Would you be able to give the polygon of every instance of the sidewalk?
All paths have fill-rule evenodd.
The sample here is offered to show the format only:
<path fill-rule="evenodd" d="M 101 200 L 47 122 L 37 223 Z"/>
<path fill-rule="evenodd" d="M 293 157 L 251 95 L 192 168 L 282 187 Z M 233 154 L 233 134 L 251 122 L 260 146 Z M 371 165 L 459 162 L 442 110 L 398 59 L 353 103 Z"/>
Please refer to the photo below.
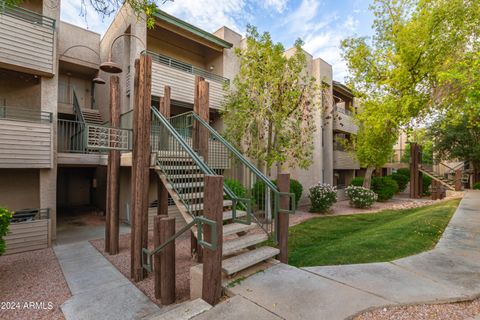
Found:
<path fill-rule="evenodd" d="M 61 307 L 63 314 L 67 320 L 87 319 L 118 320 L 137 319 L 160 311 L 159 307 L 155 304 L 126 278 L 87 241 L 71 244 L 55 246 L 54 250 L 72 295 Z"/>
<path fill-rule="evenodd" d="M 370 309 L 386 306 L 405 304 L 438 303 L 472 299 L 480 295 L 480 191 L 468 191 L 459 206 L 436 247 L 431 251 L 385 263 L 376 263 L 336 266 L 310 267 L 301 269 L 283 264 L 279 264 L 263 272 L 251 276 L 229 290 L 236 295 L 194 319 L 222 319 L 226 317 L 230 319 L 345 319 Z"/>

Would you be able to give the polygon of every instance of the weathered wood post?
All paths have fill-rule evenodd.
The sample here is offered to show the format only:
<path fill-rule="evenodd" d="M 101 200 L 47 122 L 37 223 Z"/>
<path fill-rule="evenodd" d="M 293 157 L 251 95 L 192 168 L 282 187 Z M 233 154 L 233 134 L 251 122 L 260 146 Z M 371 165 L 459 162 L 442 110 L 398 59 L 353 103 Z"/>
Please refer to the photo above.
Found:
<path fill-rule="evenodd" d="M 151 57 L 146 55 L 142 55 L 135 62 L 134 101 L 134 120 L 133 133 L 134 139 L 132 159 L 132 221 L 131 244 L 131 276 L 135 282 L 143 280 L 144 276 L 144 271 L 142 265 L 142 248 L 148 246 L 148 201 L 149 171 L 151 155 L 150 149 L 151 89 Z"/>
<path fill-rule="evenodd" d="M 455 182 L 454 180 L 455 191 L 461 191 L 462 187 L 462 170 L 458 169 L 455 172 Z"/>
<path fill-rule="evenodd" d="M 197 76 L 195 77 L 194 108 L 194 112 L 201 117 L 200 118 L 208 123 L 209 121 L 209 84 L 203 77 Z M 196 122 L 193 123 L 192 142 L 193 148 L 203 159 L 206 163 L 208 160 L 208 130 Z M 195 235 L 191 232 L 191 249 L 192 257 L 195 253 L 198 262 L 203 262 L 203 249 L 197 242 Z"/>
<path fill-rule="evenodd" d="M 111 149 L 109 152 L 107 174 L 107 187 L 108 193 L 107 197 L 108 201 L 107 205 L 108 211 L 107 215 L 109 219 L 108 228 L 110 229 L 108 233 L 109 237 L 108 246 L 109 244 L 109 253 L 113 255 L 117 254 L 119 251 L 119 203 L 120 181 L 120 151 Z M 119 76 L 110 76 L 110 120 L 112 128 L 120 128 L 120 97 Z M 111 139 L 110 144 L 114 148 L 115 140 Z"/>
<path fill-rule="evenodd" d="M 160 264 L 161 258 L 159 252 L 153 256 L 153 261 L 154 283 L 154 292 L 156 300 L 161 298 L 161 268 Z M 154 249 L 161 245 L 161 237 L 160 232 L 161 226 L 161 222 L 160 222 L 162 218 L 168 217 L 164 215 L 156 215 L 153 220 L 153 239 Z"/>
<path fill-rule="evenodd" d="M 419 146 L 415 143 L 411 143 L 410 146 L 410 198 L 420 198 L 420 187 L 421 179 L 419 169 Z"/>
<path fill-rule="evenodd" d="M 204 201 L 204 216 L 207 218 L 216 222 L 217 246 L 216 250 L 205 248 L 203 252 L 203 268 L 202 291 L 202 299 L 213 306 L 219 302 L 222 292 L 221 282 L 222 252 L 223 226 L 223 176 L 205 176 Z M 212 239 L 212 231 L 210 227 L 204 227 L 204 240 L 211 243 Z"/>
<path fill-rule="evenodd" d="M 279 212 L 278 215 L 277 228 L 280 253 L 278 257 L 280 262 L 288 264 L 288 238 L 289 218 L 289 214 Z M 286 173 L 282 173 L 278 175 L 278 187 L 280 192 L 289 192 L 290 188 L 290 174 Z M 286 196 L 280 196 L 279 208 L 284 209 L 289 209 L 289 198 Z"/>
<path fill-rule="evenodd" d="M 163 305 L 168 305 L 175 302 L 176 289 L 175 286 L 176 279 L 175 260 L 175 240 L 172 240 L 160 253 L 160 283 L 161 287 L 160 292 L 161 301 Z M 164 243 L 175 234 L 175 217 L 167 217 L 160 220 L 160 242 Z"/>
<path fill-rule="evenodd" d="M 158 203 L 157 212 L 158 215 L 168 215 L 168 192 L 166 187 L 158 175 L 157 176 L 157 199 Z M 169 86 L 164 86 L 164 98 L 162 96 L 159 110 L 161 114 L 167 118 L 169 118 L 171 113 L 170 98 L 171 90 Z M 162 138 L 165 139 L 166 137 L 166 132 L 161 131 L 156 134 L 162 135 L 158 137 L 159 141 L 159 147 L 162 146 Z"/>

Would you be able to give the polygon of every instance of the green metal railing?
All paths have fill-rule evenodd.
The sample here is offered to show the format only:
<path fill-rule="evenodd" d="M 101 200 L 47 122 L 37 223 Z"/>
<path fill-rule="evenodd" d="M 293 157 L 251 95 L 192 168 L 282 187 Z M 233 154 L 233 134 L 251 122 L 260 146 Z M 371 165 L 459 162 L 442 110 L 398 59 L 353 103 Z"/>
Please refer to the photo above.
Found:
<path fill-rule="evenodd" d="M 14 212 L 12 218 L 11 223 L 19 223 L 33 221 L 38 220 L 49 219 L 50 217 L 50 209 L 48 208 L 30 208 L 26 209 L 21 209 Z"/>
<path fill-rule="evenodd" d="M 195 75 L 198 75 L 207 79 L 224 84 L 224 83 L 229 84 L 229 79 L 215 74 L 181 61 L 167 56 L 149 51 L 145 51 L 141 53 L 145 53 L 151 56 L 153 61 L 157 62 L 175 69 Z"/>
<path fill-rule="evenodd" d="M 53 113 L 34 109 L 22 108 L 18 107 L 0 106 L 0 119 L 29 122 L 48 123 L 52 123 L 52 114 Z"/>
<path fill-rule="evenodd" d="M 77 99 L 76 93 L 74 89 L 72 89 L 73 95 L 73 108 L 76 118 L 76 120 L 85 124 L 85 119 L 82 111 L 80 106 L 78 102 L 78 97 Z"/>
<path fill-rule="evenodd" d="M 225 197 L 230 200 L 229 193 L 242 200 L 237 202 L 237 207 L 247 212 L 247 219 L 253 219 L 269 236 L 271 240 L 276 241 L 276 220 L 279 212 L 295 213 L 295 203 L 294 194 L 280 192 L 275 184 L 261 172 L 244 156 L 214 129 L 194 112 L 188 112 L 169 119 L 170 123 L 189 146 L 193 150 L 198 151 L 197 138 L 204 135 L 208 136 L 208 151 L 205 162 L 216 174 L 225 176 L 225 189 L 230 191 Z M 281 196 L 289 197 L 290 201 L 289 209 L 281 209 L 279 204 Z M 235 220 L 240 222 L 241 218 Z"/>
<path fill-rule="evenodd" d="M 85 135 L 84 139 L 86 142 L 86 149 L 91 150 L 104 151 L 109 150 L 128 151 L 132 150 L 133 138 L 132 129 L 116 128 L 103 125 L 86 124 L 84 133 Z"/>
<path fill-rule="evenodd" d="M 55 19 L 44 16 L 38 13 L 18 6 L 12 5 L 8 5 L 5 0 L 0 0 L 0 15 L 5 15 L 9 16 L 35 24 L 37 24 L 51 28 L 53 33 L 55 27 Z"/>
<path fill-rule="evenodd" d="M 70 120 L 58 119 L 57 124 L 57 146 L 58 152 L 69 153 L 86 153 L 85 127 L 85 123 Z"/>

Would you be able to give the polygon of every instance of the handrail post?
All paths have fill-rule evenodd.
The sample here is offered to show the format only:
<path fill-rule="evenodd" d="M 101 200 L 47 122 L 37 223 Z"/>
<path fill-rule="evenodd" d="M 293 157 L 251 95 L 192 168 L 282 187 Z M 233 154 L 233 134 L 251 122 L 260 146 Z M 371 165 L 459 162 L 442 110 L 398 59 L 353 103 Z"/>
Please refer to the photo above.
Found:
<path fill-rule="evenodd" d="M 454 181 L 455 191 L 461 191 L 462 187 L 462 170 L 458 169 L 456 170 L 455 171 L 455 179 Z"/>
<path fill-rule="evenodd" d="M 154 285 L 154 294 L 156 299 L 161 299 L 161 268 L 160 264 L 161 262 L 161 258 L 159 252 L 153 256 Z M 160 236 L 161 219 L 167 217 L 167 215 L 156 215 L 153 220 L 153 240 L 154 248 L 159 247 L 162 243 L 161 234 Z"/>
<path fill-rule="evenodd" d="M 288 238 L 289 218 L 289 214 L 280 210 L 277 215 L 277 233 L 280 252 L 279 257 L 280 262 L 287 264 L 288 262 Z M 288 193 L 290 188 L 290 174 L 286 173 L 282 173 L 278 175 L 278 187 L 280 192 Z M 289 197 L 285 195 L 280 195 L 279 204 L 279 208 L 288 210 L 290 205 L 289 201 Z"/>
<path fill-rule="evenodd" d="M 217 244 L 216 249 L 205 248 L 203 252 L 203 268 L 202 291 L 202 299 L 213 306 L 218 303 L 221 297 L 222 292 L 221 281 L 223 225 L 223 176 L 211 176 L 205 175 L 204 202 L 204 215 L 206 218 L 216 222 L 215 226 L 216 228 Z M 204 232 L 204 239 L 208 242 L 212 242 L 212 237 L 215 232 L 208 226 Z"/>

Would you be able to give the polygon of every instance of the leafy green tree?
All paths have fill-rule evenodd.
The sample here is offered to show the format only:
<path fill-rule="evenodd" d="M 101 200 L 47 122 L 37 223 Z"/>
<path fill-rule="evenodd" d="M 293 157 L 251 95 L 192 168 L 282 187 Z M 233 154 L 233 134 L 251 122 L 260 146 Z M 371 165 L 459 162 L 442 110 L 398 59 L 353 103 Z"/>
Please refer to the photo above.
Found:
<path fill-rule="evenodd" d="M 479 66 L 479 47 L 480 1 L 448 0 L 376 0 L 371 7 L 375 16 L 374 35 L 371 39 L 364 37 L 351 37 L 342 41 L 343 54 L 350 72 L 349 85 L 362 100 L 367 109 L 377 106 L 381 112 L 367 110 L 366 115 L 376 119 L 359 118 L 360 122 L 367 120 L 364 132 L 360 127 L 360 133 L 355 147 L 360 162 L 368 166 L 381 165 L 388 159 L 385 155 L 395 131 L 402 127 L 409 127 L 413 119 L 421 120 L 431 113 L 461 105 L 478 106 L 474 104 L 464 104 L 467 100 L 478 101 L 478 69 L 471 73 L 469 65 Z M 381 129 L 385 130 L 387 137 L 381 137 Z"/>
<path fill-rule="evenodd" d="M 472 115 L 468 114 L 461 114 L 450 112 L 441 116 L 430 126 L 429 130 L 434 143 L 434 152 L 439 159 L 448 160 L 461 159 L 465 161 L 469 161 L 473 164 L 474 174 L 474 183 L 476 183 L 480 172 L 480 127 L 476 124 L 470 122 Z"/>
<path fill-rule="evenodd" d="M 308 168 L 312 162 L 313 150 L 313 134 L 316 129 L 314 114 L 318 103 L 317 86 L 313 78 L 304 71 L 306 64 L 306 57 L 302 47 L 302 40 L 296 40 L 294 53 L 289 57 L 285 56 L 283 44 L 273 42 L 269 33 L 259 34 L 255 27 L 247 26 L 246 48 L 236 50 L 240 64 L 240 69 L 233 81 L 233 85 L 227 96 L 222 113 L 225 126 L 225 136 L 251 158 L 258 160 L 260 166 L 269 175 L 274 164 L 290 167 Z"/>

